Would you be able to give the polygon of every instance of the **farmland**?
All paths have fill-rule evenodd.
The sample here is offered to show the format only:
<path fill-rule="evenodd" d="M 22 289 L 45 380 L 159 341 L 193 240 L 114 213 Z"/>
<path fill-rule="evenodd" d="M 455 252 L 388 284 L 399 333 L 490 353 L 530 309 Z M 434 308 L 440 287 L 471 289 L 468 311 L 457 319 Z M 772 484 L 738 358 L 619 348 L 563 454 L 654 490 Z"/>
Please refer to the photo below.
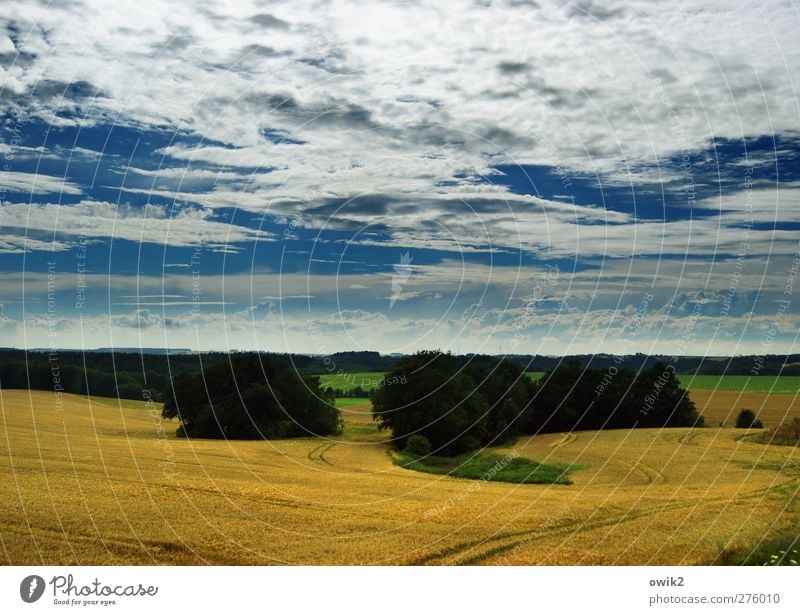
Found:
<path fill-rule="evenodd" d="M 698 410 L 705 418 L 708 425 L 713 426 L 727 425 L 732 427 L 739 411 L 746 408 L 753 410 L 766 427 L 772 427 L 795 416 L 800 416 L 800 377 L 788 376 L 723 376 L 682 374 L 677 376 L 681 385 L 689 389 L 689 397 L 696 405 Z M 348 376 L 321 376 L 323 385 L 348 390 L 348 382 L 357 381 L 364 389 L 371 388 L 366 384 L 379 382 L 384 375 L 382 372 L 362 372 Z M 526 372 L 526 376 L 534 380 L 538 380 L 545 374 L 541 372 Z M 356 398 L 345 398 L 347 404 L 365 404 L 367 400 Z"/>
<path fill-rule="evenodd" d="M 725 391 L 727 392 L 758 393 L 789 395 L 800 395 L 800 376 L 775 376 L 703 375 L 681 374 L 678 378 L 682 386 L 689 389 Z"/>
<path fill-rule="evenodd" d="M 771 376 L 709 375 L 679 374 L 678 379 L 682 386 L 689 389 L 702 390 L 712 390 L 729 392 L 756 393 L 787 395 L 800 395 L 800 376 Z M 320 376 L 322 386 L 347 390 L 360 386 L 366 390 L 374 389 L 385 375 L 381 372 L 353 372 L 342 374 L 324 374 Z M 539 380 L 545 372 L 526 372 L 526 376 L 533 380 Z"/>
<path fill-rule="evenodd" d="M 741 440 L 742 430 L 715 427 L 623 430 L 540 435 L 491 452 L 499 456 L 511 454 L 549 464 L 569 464 L 581 467 L 569 475 L 573 485 L 528 485 L 468 480 L 420 473 L 393 464 L 384 432 L 376 431 L 366 399 L 340 403 L 346 426 L 341 437 L 264 441 L 185 440 L 174 437 L 175 423 L 161 419 L 157 405 L 65 395 L 60 399 L 45 391 L 1 390 L 0 395 L 0 517 L 1 559 L 8 564 L 665 564 L 712 562 L 725 547 L 742 547 L 799 522 L 800 451 L 790 447 L 772 447 Z"/>
<path fill-rule="evenodd" d="M 379 385 L 385 374 L 382 372 L 346 372 L 341 374 L 326 374 L 320 375 L 320 381 L 323 388 L 330 388 L 348 391 L 356 387 L 360 387 L 365 390 L 372 390 Z"/>

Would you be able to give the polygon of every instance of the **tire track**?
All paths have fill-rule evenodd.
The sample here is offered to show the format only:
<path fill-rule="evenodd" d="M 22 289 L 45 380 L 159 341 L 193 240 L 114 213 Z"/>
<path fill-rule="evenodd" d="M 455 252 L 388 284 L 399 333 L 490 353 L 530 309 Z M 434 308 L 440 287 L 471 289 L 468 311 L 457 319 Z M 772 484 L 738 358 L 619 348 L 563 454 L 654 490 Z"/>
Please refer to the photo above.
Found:
<path fill-rule="evenodd" d="M 558 448 L 567 444 L 574 442 L 579 437 L 575 433 L 571 432 L 566 434 L 560 439 L 549 445 L 553 448 Z"/>
<path fill-rule="evenodd" d="M 332 449 L 335 445 L 336 444 L 329 444 L 324 450 L 320 451 L 319 456 L 320 460 L 328 465 L 332 466 L 335 464 L 331 463 L 328 459 L 326 459 L 324 455 Z"/>
<path fill-rule="evenodd" d="M 492 537 L 465 542 L 410 561 L 408 565 L 472 565 L 479 564 L 489 558 L 525 545 L 533 544 L 542 540 L 568 534 L 572 531 L 585 529 L 590 530 L 629 522 L 654 514 L 691 507 L 700 504 L 709 504 L 729 502 L 730 498 L 726 497 L 708 498 L 698 497 L 671 503 L 660 504 L 609 518 L 591 521 L 591 516 L 587 519 L 559 524 L 543 530 L 523 530 L 503 533 Z M 736 498 L 736 502 L 763 496 L 770 493 L 777 492 L 792 484 L 800 482 L 800 478 L 793 478 L 778 485 L 758 489 Z M 470 552 L 485 546 L 490 546 L 486 551 L 458 560 L 459 556 L 468 556 Z M 519 540 L 523 535 L 527 538 Z"/>
<path fill-rule="evenodd" d="M 315 463 L 321 462 L 330 466 L 335 465 L 324 457 L 325 453 L 329 452 L 335 445 L 334 443 L 322 443 L 315 447 L 307 453 L 307 458 L 311 461 Z"/>
<path fill-rule="evenodd" d="M 695 498 L 683 501 L 663 504 L 633 512 L 626 513 L 620 517 L 585 523 L 578 529 L 592 530 L 633 521 L 654 514 L 688 508 L 701 503 L 709 504 L 730 502 L 730 498 L 726 497 L 716 498 Z M 500 545 L 484 552 L 451 564 L 452 565 L 473 565 L 481 563 L 487 559 L 546 538 L 552 538 L 568 534 L 575 524 L 565 527 L 536 538 L 517 541 L 510 544 Z M 737 502 L 763 497 L 771 493 L 779 493 L 789 484 L 798 482 L 797 478 L 777 485 L 756 490 L 736 499 Z"/>

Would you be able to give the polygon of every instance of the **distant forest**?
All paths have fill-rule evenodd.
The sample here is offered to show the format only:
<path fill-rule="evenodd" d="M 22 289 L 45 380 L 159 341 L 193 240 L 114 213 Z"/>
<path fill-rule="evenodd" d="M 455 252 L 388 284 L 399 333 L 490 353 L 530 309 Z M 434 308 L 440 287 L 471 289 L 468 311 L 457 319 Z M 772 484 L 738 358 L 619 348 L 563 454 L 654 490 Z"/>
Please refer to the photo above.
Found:
<path fill-rule="evenodd" d="M 170 353 L 163 351 L 142 354 L 126 349 L 114 351 L 27 351 L 16 349 L 0 349 L 0 388 L 7 389 L 25 388 L 141 400 L 147 395 L 158 401 L 165 401 L 171 392 L 170 379 L 180 373 L 199 373 L 211 366 L 234 361 L 238 357 L 259 357 L 270 362 L 277 370 L 292 369 L 303 375 L 361 372 L 389 372 L 405 357 L 381 355 L 377 351 L 343 352 L 320 356 L 243 352 Z M 694 373 L 706 375 L 754 375 L 753 370 L 759 375 L 800 375 L 800 355 L 745 356 L 726 358 L 678 357 L 637 354 L 624 357 L 608 355 L 577 355 L 566 357 L 550 357 L 530 355 L 506 355 L 505 359 L 516 364 L 524 371 L 550 372 L 560 366 L 576 362 L 589 369 L 627 368 L 638 372 L 648 370 L 658 363 L 671 364 L 676 373 Z M 485 358 L 474 355 L 459 355 L 451 357 L 455 365 L 466 365 Z"/>

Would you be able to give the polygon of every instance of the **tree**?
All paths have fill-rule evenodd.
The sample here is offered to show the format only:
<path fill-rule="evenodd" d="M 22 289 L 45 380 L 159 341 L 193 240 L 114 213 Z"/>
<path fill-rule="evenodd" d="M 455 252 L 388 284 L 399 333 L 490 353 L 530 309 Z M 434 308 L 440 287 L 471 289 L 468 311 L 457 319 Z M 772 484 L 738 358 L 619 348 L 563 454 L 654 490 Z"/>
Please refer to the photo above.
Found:
<path fill-rule="evenodd" d="M 438 455 L 456 455 L 466 451 L 477 442 L 485 441 L 487 432 L 486 425 L 487 405 L 485 399 L 475 391 L 474 382 L 460 370 L 451 355 L 435 351 L 421 351 L 399 361 L 373 393 L 373 415 L 378 422 L 380 430 L 391 429 L 395 446 L 402 449 L 411 434 L 424 435 L 430 442 L 434 453 Z"/>
<path fill-rule="evenodd" d="M 473 449 L 507 440 L 516 434 L 525 408 L 529 405 L 535 386 L 525 375 L 520 364 L 491 357 L 472 357 L 465 363 L 447 354 L 436 351 L 421 351 L 411 356 L 401 359 L 373 393 L 373 413 L 381 429 L 390 429 L 396 446 L 402 449 L 413 434 L 418 434 L 428 439 L 435 455 L 456 455 Z"/>
<path fill-rule="evenodd" d="M 175 375 L 164 404 L 163 417 L 180 419 L 179 434 L 191 437 L 245 439 L 278 438 L 313 435 L 326 435 L 337 433 L 341 428 L 340 413 L 332 403 L 330 395 L 322 391 L 317 377 L 302 377 L 291 369 L 277 365 L 267 358 L 254 355 L 246 355 L 232 358 L 229 364 L 221 363 L 207 367 L 202 374 L 186 373 Z"/>
<path fill-rule="evenodd" d="M 521 428 L 524 433 L 540 433 L 578 430 L 645 427 L 703 426 L 703 420 L 684 389 L 680 387 L 673 370 L 659 362 L 638 375 L 628 368 L 616 367 L 601 369 L 582 368 L 578 362 L 570 362 L 546 373 L 537 384 L 531 406 L 523 413 Z"/>
<path fill-rule="evenodd" d="M 736 428 L 743 428 L 747 429 L 751 428 L 756 429 L 760 429 L 764 427 L 761 421 L 757 419 L 756 415 L 751 409 L 742 409 L 738 415 L 735 424 Z"/>
<path fill-rule="evenodd" d="M 650 369 L 641 373 L 637 379 L 639 381 L 637 402 L 641 402 L 641 417 L 639 422 L 641 427 L 669 427 L 704 426 L 704 421 L 697 411 L 686 390 L 679 385 L 674 369 L 669 369 L 663 362 L 656 362 Z"/>

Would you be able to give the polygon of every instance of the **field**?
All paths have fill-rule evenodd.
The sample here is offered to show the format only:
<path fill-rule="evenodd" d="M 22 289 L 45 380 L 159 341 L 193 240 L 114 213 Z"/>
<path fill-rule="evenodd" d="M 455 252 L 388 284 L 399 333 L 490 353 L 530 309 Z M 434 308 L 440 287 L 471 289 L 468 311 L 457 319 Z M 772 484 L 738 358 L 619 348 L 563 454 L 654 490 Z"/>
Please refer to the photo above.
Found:
<path fill-rule="evenodd" d="M 693 389 L 689 391 L 689 396 L 695 404 L 698 410 L 705 418 L 707 426 L 719 426 L 723 424 L 729 427 L 733 427 L 738 413 L 745 408 L 753 410 L 766 428 L 773 427 L 796 416 L 800 416 L 800 396 L 790 395 L 772 395 L 760 393 L 741 393 L 728 391 Z"/>
<path fill-rule="evenodd" d="M 66 395 L 59 401 L 52 393 L 4 390 L 0 391 L 0 558 L 7 564 L 615 564 L 692 564 L 712 562 L 724 548 L 745 546 L 799 523 L 800 452 L 791 447 L 770 447 L 740 440 L 741 430 L 716 428 L 586 432 L 520 439 L 512 448 L 493 450 L 496 455 L 512 453 L 544 463 L 581 465 L 569 475 L 573 485 L 523 485 L 458 479 L 416 472 L 393 465 L 385 438 L 371 422 L 368 403 L 349 403 L 342 408 L 347 425 L 341 438 L 235 442 L 177 439 L 173 435 L 176 424 L 159 419 L 159 407 Z"/>
<path fill-rule="evenodd" d="M 678 379 L 682 386 L 689 389 L 702 390 L 712 390 L 732 392 L 778 394 L 794 396 L 800 394 L 800 376 L 769 376 L 703 375 L 679 374 Z"/>
<path fill-rule="evenodd" d="M 329 387 L 346 391 L 350 390 L 358 386 L 365 390 L 372 390 L 378 386 L 385 374 L 382 372 L 348 372 L 343 374 L 319 374 L 320 380 L 323 389 Z"/>
<path fill-rule="evenodd" d="M 678 379 L 682 386 L 694 390 L 712 390 L 730 392 L 758 393 L 786 395 L 800 395 L 800 376 L 765 376 L 707 375 L 679 374 Z M 360 385 L 365 390 L 374 389 L 384 376 L 384 372 L 354 372 L 341 375 L 320 375 L 322 386 L 348 390 Z M 533 380 L 539 380 L 545 372 L 526 372 L 526 376 Z"/>

